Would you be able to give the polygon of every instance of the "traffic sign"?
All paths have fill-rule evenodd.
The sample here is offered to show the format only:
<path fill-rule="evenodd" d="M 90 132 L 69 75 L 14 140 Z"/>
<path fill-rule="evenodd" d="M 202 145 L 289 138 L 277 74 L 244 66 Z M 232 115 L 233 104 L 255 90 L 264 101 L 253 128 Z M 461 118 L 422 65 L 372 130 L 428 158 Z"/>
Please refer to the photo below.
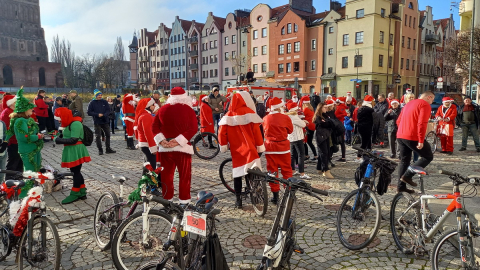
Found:
<path fill-rule="evenodd" d="M 401 79 L 395 79 L 395 83 L 398 84 L 400 84 L 401 83 Z"/>
<path fill-rule="evenodd" d="M 360 84 L 358 82 L 356 85 L 356 88 L 359 88 L 360 86 Z"/>
<path fill-rule="evenodd" d="M 359 83 L 363 81 L 360 79 L 352 79 L 349 81 L 353 81 Z"/>
<path fill-rule="evenodd" d="M 437 82 L 437 88 L 443 88 L 443 82 Z"/>
<path fill-rule="evenodd" d="M 438 77 L 437 80 L 437 82 L 443 82 L 443 77 Z"/>

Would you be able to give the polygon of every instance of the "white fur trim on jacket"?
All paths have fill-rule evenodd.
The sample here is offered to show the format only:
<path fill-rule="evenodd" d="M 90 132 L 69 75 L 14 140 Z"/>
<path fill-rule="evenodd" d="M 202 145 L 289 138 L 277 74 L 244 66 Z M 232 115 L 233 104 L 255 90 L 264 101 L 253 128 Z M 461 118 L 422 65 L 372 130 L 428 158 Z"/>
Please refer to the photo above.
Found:
<path fill-rule="evenodd" d="M 154 139 L 156 143 L 157 144 L 158 144 L 167 138 L 162 134 L 164 133 L 160 133 L 156 135 L 155 135 Z"/>
<path fill-rule="evenodd" d="M 250 92 L 242 91 L 238 93 L 242 96 L 242 97 L 246 104 L 248 108 L 252 109 L 255 113 L 256 112 L 256 108 L 254 103 L 249 93 Z"/>
<path fill-rule="evenodd" d="M 219 123 L 219 126 L 225 125 L 230 126 L 234 126 L 245 125 L 251 123 L 263 123 L 263 121 L 258 114 L 254 113 L 248 113 L 250 114 L 231 116 L 223 116 Z"/>
<path fill-rule="evenodd" d="M 135 107 L 135 105 L 137 104 L 137 100 L 136 102 L 135 98 L 127 103 L 129 103 L 129 104 Z"/>
<path fill-rule="evenodd" d="M 179 145 L 172 148 L 165 148 L 160 145 L 159 146 L 158 152 L 181 152 L 192 155 L 194 154 L 193 147 L 194 146 L 186 144 L 185 146 Z"/>
<path fill-rule="evenodd" d="M 135 122 L 135 120 L 129 117 L 124 117 L 124 121 L 129 121 L 133 123 Z"/>
<path fill-rule="evenodd" d="M 220 151 L 223 153 L 227 152 L 228 150 L 228 145 L 223 145 L 220 147 Z"/>
<path fill-rule="evenodd" d="M 9 107 L 14 103 L 17 101 L 17 96 L 14 97 L 6 102 L 7 107 Z"/>
<path fill-rule="evenodd" d="M 261 162 L 260 158 L 258 158 L 249 163 L 232 169 L 232 173 L 234 178 L 236 177 L 240 177 L 244 176 L 248 174 L 248 169 L 252 169 L 258 167 L 258 168 L 262 168 L 261 166 Z"/>
<path fill-rule="evenodd" d="M 138 126 L 134 126 L 133 128 L 135 130 L 133 131 L 138 130 Z"/>
<path fill-rule="evenodd" d="M 268 152 L 268 151 L 264 153 L 267 154 L 285 154 L 290 153 L 290 150 L 286 150 L 288 151 L 273 152 Z"/>
<path fill-rule="evenodd" d="M 189 144 L 187 143 L 189 142 L 181 133 L 180 135 L 178 135 L 175 139 L 182 147 Z"/>
<path fill-rule="evenodd" d="M 258 153 L 262 153 L 265 152 L 266 149 L 264 145 L 262 144 L 261 146 L 257 146 L 257 151 Z"/>
<path fill-rule="evenodd" d="M 271 105 L 271 109 L 274 110 L 275 109 L 282 108 L 285 104 L 286 103 L 282 102 L 279 104 L 275 105 Z"/>
<path fill-rule="evenodd" d="M 189 106 L 191 109 L 192 107 L 192 98 L 186 93 L 185 93 L 181 95 L 171 95 L 167 100 L 165 104 L 175 105 L 176 104 L 181 104 Z"/>

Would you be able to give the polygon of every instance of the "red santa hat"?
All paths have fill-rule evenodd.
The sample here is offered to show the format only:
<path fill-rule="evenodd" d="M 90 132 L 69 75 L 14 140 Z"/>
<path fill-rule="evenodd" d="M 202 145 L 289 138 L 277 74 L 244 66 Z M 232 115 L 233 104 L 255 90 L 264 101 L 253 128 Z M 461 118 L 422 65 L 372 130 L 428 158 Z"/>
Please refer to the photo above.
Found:
<path fill-rule="evenodd" d="M 445 97 L 442 99 L 442 103 L 444 104 L 448 102 L 453 102 L 453 99 L 450 97 Z"/>
<path fill-rule="evenodd" d="M 199 99 L 202 100 L 206 97 L 208 96 L 204 94 L 203 94 L 199 96 Z"/>
<path fill-rule="evenodd" d="M 190 107 L 192 106 L 192 100 L 191 98 L 185 91 L 182 87 L 175 87 L 171 90 L 169 98 L 167 99 L 166 104 L 174 105 L 177 104 L 181 104 L 186 105 Z"/>
<path fill-rule="evenodd" d="M 264 96 L 269 96 L 270 93 L 267 91 L 264 93 Z"/>
<path fill-rule="evenodd" d="M 263 123 L 263 121 L 260 117 L 256 112 L 255 105 L 249 93 L 247 92 L 241 91 L 233 94 L 231 103 L 230 104 L 229 110 L 221 120 L 219 123 L 219 125 L 235 126 L 244 125 L 251 123 Z"/>
<path fill-rule="evenodd" d="M 303 96 L 300 100 L 300 106 L 303 106 L 303 104 L 308 104 L 310 103 L 310 99 L 309 96 Z"/>
<path fill-rule="evenodd" d="M 367 94 L 364 98 L 363 104 L 364 103 L 371 104 L 374 99 L 372 96 L 368 95 Z"/>
<path fill-rule="evenodd" d="M 406 91 L 406 93 L 412 93 L 412 90 L 409 88 L 407 88 Z"/>
<path fill-rule="evenodd" d="M 229 98 L 231 95 L 231 93 L 228 93 L 224 96 L 227 98 Z M 200 97 L 200 99 L 201 99 L 201 98 Z"/>
<path fill-rule="evenodd" d="M 336 102 L 344 104 L 346 101 L 346 97 L 341 97 L 337 99 Z"/>
<path fill-rule="evenodd" d="M 400 102 L 396 99 L 392 99 L 394 100 L 391 100 L 390 104 L 394 104 L 395 103 L 400 104 Z"/>
<path fill-rule="evenodd" d="M 3 106 L 3 108 L 9 107 L 10 106 L 14 103 L 15 103 L 17 99 L 16 95 L 5 95 L 2 102 Z"/>
<path fill-rule="evenodd" d="M 329 107 L 330 106 L 334 106 L 335 102 L 331 99 L 325 101 L 325 106 Z"/>
<path fill-rule="evenodd" d="M 271 101 L 270 106 L 271 110 L 282 108 L 285 104 L 282 100 L 277 97 L 273 97 Z"/>
<path fill-rule="evenodd" d="M 296 103 L 292 102 L 288 103 L 287 102 L 287 107 L 288 111 L 297 111 L 298 109 L 298 107 Z"/>

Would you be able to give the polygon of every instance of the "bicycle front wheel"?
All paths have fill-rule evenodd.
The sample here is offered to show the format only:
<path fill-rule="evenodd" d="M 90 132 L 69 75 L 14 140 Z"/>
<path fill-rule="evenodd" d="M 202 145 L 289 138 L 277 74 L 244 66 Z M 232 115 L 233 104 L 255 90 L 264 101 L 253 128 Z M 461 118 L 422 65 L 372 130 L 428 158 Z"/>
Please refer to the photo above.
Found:
<path fill-rule="evenodd" d="M 466 237 L 467 241 L 467 245 L 460 248 L 459 237 L 457 229 L 450 229 L 452 230 L 445 231 L 435 243 L 431 255 L 431 265 L 433 270 L 446 269 L 462 269 L 462 257 L 460 253 L 461 249 L 463 253 L 463 259 L 467 265 L 467 269 L 479 269 L 476 261 L 480 260 L 479 256 L 475 255 L 474 250 L 474 241 L 476 245 L 478 242 L 476 238 Z"/>
<path fill-rule="evenodd" d="M 435 153 L 437 149 L 437 144 L 438 138 L 435 131 L 430 131 L 427 135 L 425 139 L 431 146 L 432 153 Z"/>
<path fill-rule="evenodd" d="M 60 244 L 60 240 L 56 226 L 52 221 L 45 217 L 38 217 L 34 219 L 32 229 L 32 235 L 28 236 L 27 227 L 24 230 L 20 239 L 17 255 L 17 258 L 19 269 L 32 269 L 36 268 L 41 269 L 52 269 L 56 270 L 60 269 L 61 253 Z M 28 256 L 28 251 L 29 247 L 32 251 L 31 257 Z M 29 246 L 29 236 L 32 240 L 32 246 Z"/>
<path fill-rule="evenodd" d="M 268 192 L 266 182 L 252 175 L 247 175 L 246 177 L 247 185 L 250 189 L 250 194 L 249 192 L 250 197 L 254 210 L 258 216 L 262 216 L 263 217 L 266 213 L 268 209 Z"/>
<path fill-rule="evenodd" d="M 94 218 L 94 228 L 95 240 L 97 244 L 102 251 L 109 249 L 111 242 L 111 238 L 115 232 L 117 227 L 121 221 L 122 217 L 119 217 L 119 210 L 116 206 L 119 204 L 119 200 L 114 192 L 109 191 L 103 194 L 102 194 L 98 201 L 95 209 Z"/>
<path fill-rule="evenodd" d="M 234 180 L 232 168 L 232 158 L 227 158 L 220 164 L 219 173 L 220 178 L 223 184 L 227 189 L 229 191 L 233 193 L 235 193 L 234 188 Z"/>
<path fill-rule="evenodd" d="M 157 265 L 161 262 L 157 260 L 158 261 L 151 261 L 137 268 L 139 270 L 155 270 L 157 269 Z M 180 270 L 180 267 L 170 261 L 166 263 L 166 265 L 161 269 L 164 270 Z"/>
<path fill-rule="evenodd" d="M 202 159 L 207 160 L 211 159 L 218 155 L 218 154 L 220 150 L 220 146 L 218 142 L 218 138 L 216 134 L 207 132 L 205 132 L 198 134 L 194 139 L 193 146 L 194 152 L 198 157 Z"/>
<path fill-rule="evenodd" d="M 419 207 L 409 207 L 414 202 L 413 197 L 406 193 L 402 192 L 395 195 L 392 201 L 390 212 L 390 224 L 393 237 L 396 244 L 399 250 L 406 254 L 410 254 L 413 253 L 415 240 L 417 233 L 417 227 L 418 229 L 422 228 Z"/>
<path fill-rule="evenodd" d="M 367 247 L 374 239 L 379 229 L 381 220 L 381 213 L 380 204 L 375 194 L 371 190 L 364 188 L 352 191 L 343 201 L 337 215 L 337 233 L 341 243 L 347 248 L 351 250 L 358 250 Z"/>
<path fill-rule="evenodd" d="M 147 243 L 143 244 L 142 237 L 143 225 L 142 212 L 137 212 L 133 214 L 128 218 L 118 227 L 112 240 L 111 246 L 112 258 L 116 269 L 126 270 L 129 269 L 133 270 L 148 262 L 159 258 L 163 258 L 163 239 L 166 239 L 171 226 L 172 217 L 159 210 L 152 209 L 148 214 L 148 222 Z"/>

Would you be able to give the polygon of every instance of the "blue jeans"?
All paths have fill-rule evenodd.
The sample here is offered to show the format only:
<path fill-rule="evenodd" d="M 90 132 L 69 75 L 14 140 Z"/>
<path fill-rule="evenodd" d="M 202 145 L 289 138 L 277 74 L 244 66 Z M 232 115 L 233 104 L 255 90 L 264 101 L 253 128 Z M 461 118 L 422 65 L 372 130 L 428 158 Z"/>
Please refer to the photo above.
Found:
<path fill-rule="evenodd" d="M 462 147 L 465 148 L 467 147 L 467 141 L 469 134 L 471 132 L 474 142 L 476 148 L 480 148 L 480 143 L 477 126 L 476 125 L 475 123 L 471 124 L 460 124 L 460 125 L 462 129 Z"/>
<path fill-rule="evenodd" d="M 114 127 L 117 128 L 117 123 L 120 116 L 120 112 L 115 112 Z"/>
<path fill-rule="evenodd" d="M 220 119 L 220 114 L 213 114 L 213 117 L 214 125 L 216 125 L 218 131 L 218 126 Z"/>
<path fill-rule="evenodd" d="M 346 130 L 345 137 L 345 139 L 347 143 L 351 143 L 352 131 L 350 130 Z"/>

